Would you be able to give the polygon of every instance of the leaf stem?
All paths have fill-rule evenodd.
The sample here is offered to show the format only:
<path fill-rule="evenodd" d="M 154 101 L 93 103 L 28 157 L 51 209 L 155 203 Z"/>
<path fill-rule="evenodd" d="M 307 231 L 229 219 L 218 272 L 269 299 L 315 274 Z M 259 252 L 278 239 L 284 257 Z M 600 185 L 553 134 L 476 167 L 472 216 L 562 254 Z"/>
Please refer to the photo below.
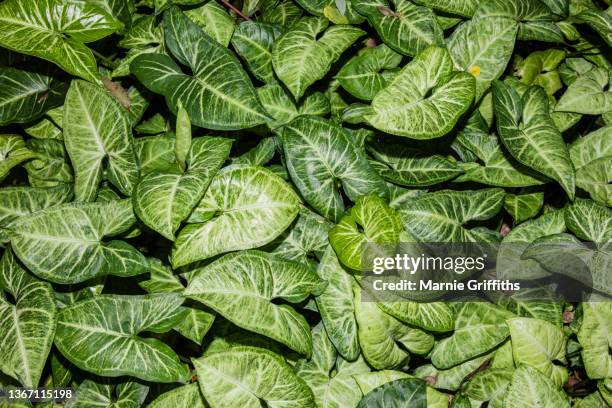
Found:
<path fill-rule="evenodd" d="M 233 5 L 227 0 L 221 0 L 222 3 L 227 7 L 233 11 L 238 15 L 244 19 L 248 21 L 252 21 L 251 18 L 246 15 L 241 11 Z"/>
<path fill-rule="evenodd" d="M 116 68 L 118 64 L 106 57 L 100 53 L 93 49 L 92 50 L 92 51 L 95 57 L 100 61 L 102 65 L 106 66 L 108 68 L 114 69 Z"/>

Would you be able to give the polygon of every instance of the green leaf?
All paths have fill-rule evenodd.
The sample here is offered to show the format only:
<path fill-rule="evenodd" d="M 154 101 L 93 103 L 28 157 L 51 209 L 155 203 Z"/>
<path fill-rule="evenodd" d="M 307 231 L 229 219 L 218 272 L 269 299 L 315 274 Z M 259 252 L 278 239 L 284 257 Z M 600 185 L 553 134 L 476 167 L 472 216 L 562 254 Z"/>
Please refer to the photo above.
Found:
<path fill-rule="evenodd" d="M 568 377 L 567 367 L 555 364 L 555 361 L 565 362 L 566 337 L 562 329 L 552 324 L 542 320 L 530 318 L 521 317 L 507 320 L 507 324 L 510 330 L 510 334 L 512 342 L 512 348 L 514 360 L 517 365 L 528 364 L 541 372 L 555 384 L 559 388 L 564 384 Z"/>
<path fill-rule="evenodd" d="M 408 378 L 414 378 L 414 377 L 401 371 L 389 370 L 382 370 L 365 373 L 358 373 L 353 376 L 357 384 L 364 395 L 370 393 L 372 390 L 392 381 Z M 428 408 L 448 408 L 448 396 L 427 385 L 426 390 Z"/>
<path fill-rule="evenodd" d="M 131 65 L 131 72 L 151 91 L 164 95 L 169 108 L 173 113 L 177 112 L 178 99 L 181 100 L 193 124 L 211 129 L 227 130 L 249 128 L 263 123 L 267 120 L 267 116 L 258 99 L 252 84 L 237 59 L 230 50 L 220 45 L 206 34 L 177 8 L 172 8 L 164 14 L 163 24 L 167 46 L 177 60 L 191 69 L 193 75 L 185 75 L 181 69 L 170 57 L 160 54 L 146 54 L 136 57 Z"/>
<path fill-rule="evenodd" d="M 154 258 L 148 258 L 148 262 L 150 271 L 150 279 L 145 281 L 140 281 L 139 285 L 149 293 L 184 292 L 184 286 L 178 275 L 175 275 L 169 266 Z M 202 340 L 212 325 L 215 319 L 215 315 L 196 305 L 191 304 L 184 307 L 187 311 L 186 316 L 173 328 L 184 336 L 197 344 L 201 344 Z"/>
<path fill-rule="evenodd" d="M 495 407 L 501 407 L 508 386 L 512 378 L 514 369 L 487 369 L 486 371 L 478 373 L 471 379 L 463 389 L 463 393 L 470 398 L 473 403 L 478 404 L 489 402 L 488 406 Z"/>
<path fill-rule="evenodd" d="M 190 150 L 192 141 L 191 124 L 188 114 L 179 99 L 178 105 L 178 109 L 176 123 L 176 131 L 175 152 L 176 160 L 182 170 L 184 171 L 186 167 L 185 161 Z"/>
<path fill-rule="evenodd" d="M 537 408 L 569 408 L 570 406 L 567 397 L 562 393 L 551 379 L 534 368 L 528 365 L 523 365 L 514 372 L 512 379 L 505 397 L 503 406 L 510 408 L 521 408 L 527 406 Z"/>
<path fill-rule="evenodd" d="M 323 408 L 329 408 L 356 407 L 363 396 L 352 376 L 367 372 L 371 370 L 362 358 L 354 362 L 349 362 L 337 357 L 337 353 L 329 339 L 323 324 L 319 324 L 312 329 L 313 345 L 313 357 L 309 360 L 302 359 L 295 364 L 295 373 L 306 382 L 313 392 L 316 405 Z"/>
<path fill-rule="evenodd" d="M 69 73 L 93 82 L 100 82 L 96 62 L 92 53 L 84 44 L 101 39 L 121 29 L 123 25 L 105 11 L 88 2 L 55 0 L 5 0 L 0 6 L 0 24 L 4 27 L 0 36 L 0 46 L 14 51 L 41 58 L 53 62 Z"/>
<path fill-rule="evenodd" d="M 135 139 L 135 148 L 140 166 L 141 177 L 153 171 L 163 171 L 176 168 L 175 161 L 175 138 L 169 136 L 159 135 L 157 136 L 152 136 L 140 137 Z"/>
<path fill-rule="evenodd" d="M 325 16 L 332 22 L 336 24 L 361 24 L 365 19 L 355 11 L 353 3 L 349 1 L 323 0 L 297 0 L 297 3 L 308 12 L 316 16 Z"/>
<path fill-rule="evenodd" d="M 351 44 L 364 34 L 363 30 L 355 27 L 344 25 L 338 25 L 327 28 L 329 21 L 320 17 L 305 17 L 298 21 L 287 31 L 274 42 L 272 53 L 272 62 L 276 75 L 287 87 L 296 100 L 300 99 L 308 87 L 321 78 L 328 72 L 331 66 Z M 317 38 L 324 31 L 323 35 L 318 39 Z"/>
<path fill-rule="evenodd" d="M 407 378 L 391 381 L 373 390 L 364 397 L 358 406 L 359 408 L 374 407 L 382 407 L 399 408 L 408 406 L 416 408 L 428 408 L 426 389 L 426 385 L 423 380 L 412 378 Z"/>
<path fill-rule="evenodd" d="M 149 390 L 148 386 L 135 382 L 123 382 L 116 384 L 107 381 L 101 382 L 95 380 L 85 379 L 78 387 L 75 391 L 75 397 L 66 404 L 67 408 L 84 408 L 88 407 L 105 408 L 129 408 L 141 406 L 144 402 Z"/>
<path fill-rule="evenodd" d="M 427 379 L 432 376 L 435 380 L 435 387 L 442 389 L 454 391 L 458 390 L 467 377 L 491 359 L 492 353 L 491 353 L 478 357 L 446 370 L 438 370 L 432 364 L 419 366 L 414 370 L 414 374 L 420 378 Z"/>
<path fill-rule="evenodd" d="M 416 147 L 405 144 L 394 143 L 386 140 L 366 144 L 366 149 L 375 160 L 369 163 L 378 171 L 385 180 L 402 186 L 415 187 L 423 187 L 438 184 L 453 179 L 462 173 L 460 167 L 454 162 L 438 154 L 429 154 Z"/>
<path fill-rule="evenodd" d="M 355 316 L 355 308 L 352 288 L 355 283 L 352 277 L 340 264 L 332 248 L 329 245 L 318 267 L 317 272 L 320 277 L 328 282 L 326 288 L 316 298 L 317 307 L 329 338 L 342 357 L 350 361 L 356 360 L 360 352 L 357 330 L 357 322 Z"/>
<path fill-rule="evenodd" d="M 6 135 L 0 135 L 0 181 L 2 181 L 9 173 L 12 168 L 23 162 L 36 157 L 36 153 L 27 148 L 21 136 L 17 135 L 10 134 Z"/>
<path fill-rule="evenodd" d="M 555 111 L 564 112 L 572 112 L 593 115 L 605 113 L 612 110 L 612 91 L 607 89 L 609 85 L 609 72 L 605 69 L 596 67 L 581 75 L 572 83 L 568 87 L 555 106 Z"/>
<path fill-rule="evenodd" d="M 482 241 L 489 242 L 493 236 L 490 231 L 484 231 L 479 228 L 468 228 L 464 225 L 471 221 L 487 220 L 499 212 L 503 203 L 504 193 L 503 189 L 484 189 L 472 191 L 457 191 L 445 190 L 437 192 L 424 194 L 415 198 L 400 209 L 400 213 L 405 227 L 409 233 L 422 242 L 475 242 Z"/>
<path fill-rule="evenodd" d="M 561 30 L 555 23 L 550 9 L 543 1 L 519 0 L 491 0 L 481 4 L 475 15 L 475 19 L 484 19 L 492 17 L 505 17 L 513 19 L 519 23 L 518 39 L 527 41 L 530 40 L 562 43 L 564 40 Z"/>
<path fill-rule="evenodd" d="M 410 56 L 415 56 L 431 45 L 443 45 L 443 33 L 437 22 L 434 13 L 428 8 L 417 6 L 406 0 L 393 0 L 389 3 L 385 0 L 358 0 L 353 2 L 355 9 L 361 14 L 367 17 L 370 24 L 376 31 L 385 44 L 399 53 Z"/>
<path fill-rule="evenodd" d="M 5 249 L 0 265 L 0 290 L 12 295 L 14 302 L 9 302 L 4 296 L 0 296 L 0 329 L 3 335 L 0 345 L 0 371 L 18 380 L 22 386 L 36 388 L 39 384 L 43 369 L 51 348 L 55 331 L 57 309 L 52 288 L 48 282 L 40 282 L 29 275 L 21 268 L 10 249 Z"/>
<path fill-rule="evenodd" d="M 41 72 L 37 70 L 24 70 L 8 67 L 0 67 L 0 125 L 5 125 L 11 123 L 23 123 L 31 121 L 41 116 L 48 110 L 61 104 L 67 88 L 66 83 L 59 80 L 53 76 L 54 72 L 48 69 Z"/>
<path fill-rule="evenodd" d="M 238 326 L 274 339 L 303 354 L 310 355 L 312 348 L 309 326 L 304 318 L 288 305 L 277 306 L 271 300 L 280 298 L 294 303 L 302 301 L 311 293 L 319 294 L 326 285 L 311 269 L 298 263 L 285 260 L 277 256 L 258 251 L 243 251 L 227 255 L 197 271 L 184 293 L 188 297 L 202 303 L 211 308 Z"/>
<path fill-rule="evenodd" d="M 74 80 L 71 85 L 67 95 L 64 110 L 64 117 L 71 119 L 64 124 L 64 139 L 66 147 L 75 171 L 75 197 L 77 201 L 92 201 L 95 197 L 102 176 L 103 162 L 107 162 L 107 178 L 123 193 L 129 196 L 138 180 L 139 168 L 133 144 L 130 125 L 126 113 L 116 99 L 109 94 L 101 87 L 79 80 Z"/>
<path fill-rule="evenodd" d="M 69 186 L 60 186 L 49 188 L 25 187 L 22 186 L 18 187 L 3 187 L 0 191 L 0 228 L 8 226 L 13 221 L 30 214 L 68 201 L 72 198 L 72 188 Z"/>
<path fill-rule="evenodd" d="M 280 127 L 290 122 L 296 117 L 300 115 L 327 115 L 330 109 L 329 100 L 320 92 L 310 94 L 304 98 L 299 107 L 296 107 L 292 99 L 289 95 L 278 82 L 271 82 L 257 89 L 258 95 L 263 105 L 268 112 L 272 116 L 273 120 L 268 121 L 267 125 L 272 129 L 280 133 Z"/>
<path fill-rule="evenodd" d="M 279 408 L 315 408 L 313 393 L 303 381 L 294 374 L 289 366 L 276 354 L 267 350 L 253 347 L 234 347 L 229 350 L 216 353 L 197 359 L 192 360 L 197 372 L 201 390 L 207 402 L 214 408 L 229 408 L 258 407 L 262 404 Z"/>
<path fill-rule="evenodd" d="M 371 265 L 363 265 L 362 252 L 368 243 L 379 244 L 397 244 L 400 240 L 400 234 L 403 230 L 402 222 L 398 214 L 386 204 L 384 200 L 374 194 L 359 197 L 348 214 L 341 219 L 337 225 L 329 231 L 329 241 L 342 264 L 354 270 L 367 270 Z"/>
<path fill-rule="evenodd" d="M 350 199 L 355 200 L 360 196 L 370 193 L 381 195 L 387 195 L 386 187 L 383 181 L 369 165 L 363 151 L 355 146 L 346 130 L 322 118 L 300 116 L 284 127 L 281 137 L 287 162 L 287 167 L 292 180 L 306 201 L 319 213 L 329 219 L 336 221 L 340 219 L 344 211 L 344 206 L 338 184 L 342 185 L 343 190 Z"/>
<path fill-rule="evenodd" d="M 231 140 L 222 138 L 210 137 L 195 138 L 186 156 L 187 168 L 186 173 L 174 172 L 163 172 L 153 171 L 142 177 L 136 188 L 133 199 L 134 210 L 139 218 L 148 226 L 159 233 L 167 239 L 174 240 L 174 234 L 181 222 L 185 220 L 202 198 L 215 174 L 229 155 Z"/>
<path fill-rule="evenodd" d="M 139 296 L 103 295 L 76 303 L 64 309 L 59 313 L 55 340 L 55 344 L 62 354 L 78 367 L 95 374 L 110 377 L 128 375 L 148 381 L 161 382 L 184 382 L 188 379 L 189 371 L 172 349 L 158 339 L 138 337 L 138 334 L 144 331 L 163 333 L 178 323 L 185 316 L 181 306 L 183 298 L 176 294 L 160 294 Z"/>
<path fill-rule="evenodd" d="M 537 86 L 529 87 L 522 97 L 510 85 L 496 80 L 493 84 L 493 92 L 494 108 L 497 121 L 497 130 L 504 145 L 517 161 L 557 181 L 563 188 L 570 198 L 574 198 L 575 184 L 575 178 L 574 169 L 569 156 L 568 150 L 560 134 L 549 116 L 547 98 L 543 89 Z"/>
<path fill-rule="evenodd" d="M 522 255 L 531 243 L 543 237 L 564 232 L 566 228 L 563 213 L 565 211 L 551 211 L 535 219 L 527 221 L 513 228 L 503 240 L 498 254 L 497 265 L 496 264 L 498 277 L 503 279 L 507 278 L 516 279 L 535 279 L 548 276 L 549 272 L 544 269 L 538 262 L 532 259 L 522 259 Z"/>
<path fill-rule="evenodd" d="M 297 219 L 292 227 L 284 232 L 278 239 L 278 244 L 272 243 L 271 252 L 290 260 L 296 261 L 309 266 L 317 267 L 317 260 L 321 259 L 328 246 L 327 236 L 329 231 L 334 225 L 324 218 L 306 208 L 302 208 Z"/>
<path fill-rule="evenodd" d="M 258 167 L 243 166 L 221 170 L 214 178 L 204 196 L 188 220 L 189 224 L 181 230 L 175 242 L 172 254 L 172 263 L 174 268 L 230 251 L 254 248 L 270 243 L 290 225 L 299 212 L 299 198 L 286 182 L 268 170 Z"/>
<path fill-rule="evenodd" d="M 533 288 L 523 288 L 519 291 L 509 296 L 504 296 L 496 302 L 519 316 L 530 317 L 547 321 L 558 326 L 563 326 L 563 303 L 557 293 L 545 287 L 537 287 Z"/>
<path fill-rule="evenodd" d="M 449 39 L 448 46 L 454 64 L 463 70 L 472 74 L 476 80 L 475 100 L 479 100 L 489 87 L 492 81 L 499 78 L 505 70 L 514 48 L 518 25 L 515 20 L 505 17 L 492 17 L 486 18 L 469 20 L 457 27 Z"/>
<path fill-rule="evenodd" d="M 387 369 L 400 367 L 409 360 L 407 349 L 417 354 L 425 354 L 432 348 L 434 340 L 432 336 L 418 329 L 409 327 L 381 310 L 375 302 L 362 301 L 360 289 L 355 288 L 354 293 L 355 314 L 358 325 L 358 336 L 363 356 L 370 365 L 376 369 Z"/>
<path fill-rule="evenodd" d="M 202 408 L 206 408 L 197 383 L 192 383 L 190 384 L 175 388 L 160 395 L 147 406 L 149 408 L 174 408 L 179 407 Z"/>
<path fill-rule="evenodd" d="M 303 12 L 303 10 L 296 4 L 291 1 L 281 1 L 280 2 L 274 1 L 269 2 L 269 5 L 262 5 L 262 15 L 260 19 L 262 22 L 279 25 L 284 28 L 288 28 L 300 18 Z"/>
<path fill-rule="evenodd" d="M 539 213 L 544 203 L 544 192 L 531 192 L 527 191 L 516 194 L 506 194 L 504 201 L 504 208 L 512 217 L 517 224 L 534 217 Z"/>
<path fill-rule="evenodd" d="M 403 298 L 398 302 L 378 302 L 378 306 L 386 313 L 406 323 L 429 331 L 438 332 L 445 332 L 453 330 L 454 326 L 454 316 L 453 312 L 445 302 L 424 302 L 410 301 Z"/>
<path fill-rule="evenodd" d="M 201 27 L 204 32 L 224 47 L 228 47 L 236 25 L 234 18 L 229 14 L 223 6 L 215 1 L 210 1 L 200 7 L 193 8 L 186 11 L 185 15 L 196 24 Z"/>
<path fill-rule="evenodd" d="M 364 117 L 374 127 L 386 133 L 418 139 L 431 139 L 445 135 L 453 128 L 461 116 L 469 107 L 474 97 L 475 78 L 468 73 L 453 71 L 453 65 L 449 52 L 445 49 L 432 46 L 424 50 L 402 69 L 384 89 L 377 93 L 372 102 L 372 113 Z"/>
<path fill-rule="evenodd" d="M 78 283 L 95 277 L 111 274 L 118 276 L 133 276 L 146 272 L 146 260 L 141 253 L 125 241 L 113 240 L 108 242 L 102 241 L 102 237 L 115 236 L 128 230 L 135 221 L 129 199 L 102 203 L 72 203 L 55 206 L 37 212 L 27 217 L 22 217 L 11 223 L 8 233 L 14 252 L 28 269 L 42 278 L 59 283 Z"/>
<path fill-rule="evenodd" d="M 258 79 L 267 83 L 274 81 L 274 73 L 272 65 L 272 47 L 274 42 L 281 36 L 282 32 L 281 28 L 275 25 L 251 21 L 245 21 L 240 23 L 234 32 L 231 40 L 232 44 L 238 55 L 240 55 L 246 63 L 253 75 Z"/>
<path fill-rule="evenodd" d="M 456 316 L 454 334 L 437 342 L 431 354 L 431 361 L 437 369 L 447 369 L 457 365 L 477 356 L 484 354 L 503 342 L 509 335 L 505 320 L 513 316 L 511 312 L 505 310 L 484 302 L 465 302 Z"/>
<path fill-rule="evenodd" d="M 589 10 L 585 10 L 576 16 L 576 18 L 588 24 L 592 28 L 600 34 L 600 35 L 609 46 L 612 46 L 612 16 L 609 11 L 591 10 L 590 8 Z"/>
<path fill-rule="evenodd" d="M 472 17 L 478 8 L 480 2 L 477 0 L 419 0 L 415 2 L 417 3 L 446 13 L 459 15 L 465 17 Z"/>
<path fill-rule="evenodd" d="M 365 100 L 371 100 L 380 90 L 386 86 L 387 80 L 385 72 L 379 72 L 384 69 L 392 69 L 397 67 L 401 63 L 402 57 L 384 44 L 378 46 L 365 48 L 347 62 L 337 73 L 336 78 L 344 89 L 352 95 L 357 98 Z"/>
<path fill-rule="evenodd" d="M 582 349 L 581 354 L 585 369 L 588 376 L 595 379 L 612 377 L 612 356 L 610 353 L 610 348 L 612 344 L 612 308 L 610 303 L 604 299 L 593 296 L 592 301 L 582 303 L 582 322 L 579 330 L 577 334 Z"/>
<path fill-rule="evenodd" d="M 586 199 L 579 199 L 564 209 L 566 227 L 579 238 L 585 240 L 593 242 L 598 245 L 604 245 L 612 241 L 612 209 Z"/>

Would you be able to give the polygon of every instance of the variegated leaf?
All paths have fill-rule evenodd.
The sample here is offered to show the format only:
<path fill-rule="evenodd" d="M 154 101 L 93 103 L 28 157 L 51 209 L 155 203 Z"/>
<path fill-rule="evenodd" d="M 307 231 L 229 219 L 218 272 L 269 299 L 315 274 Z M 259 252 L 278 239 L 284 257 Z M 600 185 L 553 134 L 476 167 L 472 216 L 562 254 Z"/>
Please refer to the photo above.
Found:
<path fill-rule="evenodd" d="M 172 254 L 172 265 L 178 267 L 223 253 L 231 251 L 254 248 L 267 244 L 280 235 L 292 222 L 299 212 L 299 197 L 280 177 L 261 167 L 240 166 L 220 171 L 213 179 L 206 193 L 188 220 L 189 224 L 181 230 L 175 242 Z"/>
<path fill-rule="evenodd" d="M 386 133 L 418 139 L 430 139 L 443 136 L 453 128 L 461 116 L 469 107 L 474 97 L 475 79 L 470 73 L 453 71 L 453 65 L 449 52 L 445 49 L 432 46 L 423 51 L 402 69 L 384 89 L 377 93 L 372 102 L 372 112 L 364 117 L 372 126 Z"/>

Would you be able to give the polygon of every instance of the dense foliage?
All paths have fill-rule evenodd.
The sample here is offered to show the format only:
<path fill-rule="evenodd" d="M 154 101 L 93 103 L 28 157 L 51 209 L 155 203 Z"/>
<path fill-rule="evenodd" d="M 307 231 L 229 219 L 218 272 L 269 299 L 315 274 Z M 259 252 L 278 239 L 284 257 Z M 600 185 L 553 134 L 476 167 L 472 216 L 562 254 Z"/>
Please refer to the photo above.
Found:
<path fill-rule="evenodd" d="M 0 3 L 0 234 L 0 382 L 3 387 L 72 387 L 78 391 L 69 407 L 315 407 L 600 407 L 612 405 L 612 304 L 603 298 L 611 295 L 612 191 L 612 10 L 605 0 L 246 0 L 232 4 L 223 0 L 5 0 Z M 580 254 L 592 268 L 596 295 L 581 303 L 559 301 L 543 289 L 535 299 L 499 293 L 486 302 L 361 302 L 360 274 L 362 244 L 409 242 L 499 242 L 520 244 L 499 257 L 547 275 L 573 273 L 566 268 L 546 269 L 539 264 L 543 242 L 586 244 Z"/>

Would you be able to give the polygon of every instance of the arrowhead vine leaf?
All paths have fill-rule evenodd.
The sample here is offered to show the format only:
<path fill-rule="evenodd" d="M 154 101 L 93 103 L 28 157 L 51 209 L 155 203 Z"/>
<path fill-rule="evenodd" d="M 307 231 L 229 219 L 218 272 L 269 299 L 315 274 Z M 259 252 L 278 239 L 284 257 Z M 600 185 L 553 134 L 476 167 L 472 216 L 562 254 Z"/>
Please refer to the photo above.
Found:
<path fill-rule="evenodd" d="M 612 405 L 612 325 L 612 9 L 606 0 L 0 0 L 0 382 L 3 389 L 72 390 L 73 399 L 49 401 L 14 400 L 19 407 L 42 406 L 140 408 L 358 408 L 383 407 L 446 408 L 600 408 Z"/>

